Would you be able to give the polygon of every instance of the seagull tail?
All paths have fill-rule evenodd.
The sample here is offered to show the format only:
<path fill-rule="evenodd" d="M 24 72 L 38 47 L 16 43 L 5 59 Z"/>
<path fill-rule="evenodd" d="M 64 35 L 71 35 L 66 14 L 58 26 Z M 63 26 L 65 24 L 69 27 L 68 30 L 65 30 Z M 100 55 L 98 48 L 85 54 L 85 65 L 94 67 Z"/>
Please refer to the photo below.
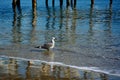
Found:
<path fill-rule="evenodd" d="M 37 46 L 34 48 L 41 48 L 41 46 Z"/>

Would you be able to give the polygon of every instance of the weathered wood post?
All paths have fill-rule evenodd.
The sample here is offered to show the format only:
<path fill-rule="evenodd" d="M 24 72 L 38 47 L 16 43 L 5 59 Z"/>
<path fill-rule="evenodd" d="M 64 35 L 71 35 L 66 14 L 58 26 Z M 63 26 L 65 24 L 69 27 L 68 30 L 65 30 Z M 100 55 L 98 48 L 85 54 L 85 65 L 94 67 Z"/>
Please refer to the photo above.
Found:
<path fill-rule="evenodd" d="M 91 0 L 91 4 L 94 4 L 94 0 Z"/>
<path fill-rule="evenodd" d="M 70 6 L 70 0 L 66 0 L 66 7 Z"/>
<path fill-rule="evenodd" d="M 21 12 L 20 0 L 18 0 L 16 1 L 18 10 Z"/>
<path fill-rule="evenodd" d="M 46 2 L 46 7 L 48 7 L 48 0 L 46 0 L 46 1 L 45 4 Z"/>
<path fill-rule="evenodd" d="M 109 14 L 107 18 L 108 19 L 109 18 L 108 26 L 108 30 L 111 34 L 112 22 L 112 0 L 110 0 L 109 7 Z"/>
<path fill-rule="evenodd" d="M 71 0 L 71 6 L 73 9 L 73 0 Z"/>
<path fill-rule="evenodd" d="M 110 0 L 110 4 L 112 4 L 112 0 Z"/>
<path fill-rule="evenodd" d="M 77 0 L 74 0 L 74 8 L 76 8 L 76 6 Z"/>
<path fill-rule="evenodd" d="M 60 0 L 60 8 L 62 8 L 63 4 L 63 0 Z"/>
<path fill-rule="evenodd" d="M 32 7 L 33 9 L 36 8 L 37 5 L 36 0 L 32 0 Z"/>
<path fill-rule="evenodd" d="M 71 6 L 72 8 L 76 8 L 76 6 L 77 0 L 71 0 Z"/>
<path fill-rule="evenodd" d="M 13 0 L 12 3 L 12 7 L 14 12 L 16 12 L 16 0 Z"/>
<path fill-rule="evenodd" d="M 94 26 L 93 21 L 93 16 L 94 4 L 91 4 L 90 7 L 89 20 L 89 32 L 92 33 L 93 27 Z"/>
<path fill-rule="evenodd" d="M 35 26 L 36 24 L 36 13 L 37 15 L 36 11 L 37 1 L 36 0 L 32 0 L 32 6 L 33 14 L 32 25 Z"/>
<path fill-rule="evenodd" d="M 52 0 L 52 5 L 54 8 L 55 3 L 54 5 L 55 1 L 56 0 Z"/>
<path fill-rule="evenodd" d="M 20 0 L 13 0 L 12 2 L 12 6 L 15 13 L 16 10 L 16 6 L 18 10 L 21 14 L 21 11 Z"/>

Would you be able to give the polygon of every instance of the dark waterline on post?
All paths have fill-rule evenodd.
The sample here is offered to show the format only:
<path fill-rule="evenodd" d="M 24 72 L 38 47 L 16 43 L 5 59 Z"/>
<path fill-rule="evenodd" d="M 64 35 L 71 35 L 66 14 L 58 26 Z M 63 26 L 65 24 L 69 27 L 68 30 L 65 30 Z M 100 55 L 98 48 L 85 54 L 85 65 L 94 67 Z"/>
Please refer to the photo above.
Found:
<path fill-rule="evenodd" d="M 21 13 L 21 9 L 20 0 L 13 0 L 12 3 L 12 7 L 14 12 L 16 12 L 16 7 L 18 9 L 19 13 Z"/>
<path fill-rule="evenodd" d="M 110 0 L 110 4 L 114 3 L 113 2 L 113 0 Z"/>
<path fill-rule="evenodd" d="M 37 4 L 36 0 L 32 0 L 32 5 L 33 9 L 36 8 Z"/>
<path fill-rule="evenodd" d="M 66 7 L 71 6 L 72 8 L 76 8 L 77 0 L 66 0 Z M 13 0 L 12 3 L 13 8 L 15 11 L 16 5 L 19 12 L 20 11 L 21 11 L 20 0 Z M 37 1 L 38 0 L 32 0 L 32 6 L 37 6 L 37 3 L 36 5 Z M 60 4 L 60 8 L 62 8 L 63 4 L 63 0 L 59 0 Z M 50 6 L 48 4 L 48 0 L 45 0 L 46 7 Z M 54 8 L 55 4 L 55 0 L 52 0 L 52 5 Z M 91 4 L 94 4 L 94 0 L 91 0 Z M 110 4 L 114 3 L 113 2 L 113 0 L 110 0 Z M 20 13 L 21 13 L 22 12 L 20 12 Z"/>
<path fill-rule="evenodd" d="M 70 6 L 70 0 L 66 0 L 66 7 Z"/>
<path fill-rule="evenodd" d="M 46 7 L 48 7 L 48 0 L 45 1 Z"/>
<path fill-rule="evenodd" d="M 77 0 L 74 0 L 74 8 L 76 8 Z"/>
<path fill-rule="evenodd" d="M 55 0 L 52 0 L 52 5 L 54 8 L 55 4 Z"/>
<path fill-rule="evenodd" d="M 66 7 L 67 7 L 71 5 L 72 8 L 75 8 L 76 6 L 77 0 L 66 0 Z M 62 8 L 63 4 L 63 0 L 59 0 L 60 4 L 60 8 Z M 56 6 L 55 5 L 55 0 L 52 0 L 52 7 Z M 45 1 L 46 7 L 50 6 L 48 4 L 48 0 Z"/>
<path fill-rule="evenodd" d="M 76 6 L 77 0 L 71 0 L 71 6 L 72 8 L 76 8 Z"/>
<path fill-rule="evenodd" d="M 94 0 L 91 0 L 91 4 L 94 4 Z"/>
<path fill-rule="evenodd" d="M 63 0 L 59 0 L 60 2 L 60 8 L 62 8 L 63 4 Z"/>

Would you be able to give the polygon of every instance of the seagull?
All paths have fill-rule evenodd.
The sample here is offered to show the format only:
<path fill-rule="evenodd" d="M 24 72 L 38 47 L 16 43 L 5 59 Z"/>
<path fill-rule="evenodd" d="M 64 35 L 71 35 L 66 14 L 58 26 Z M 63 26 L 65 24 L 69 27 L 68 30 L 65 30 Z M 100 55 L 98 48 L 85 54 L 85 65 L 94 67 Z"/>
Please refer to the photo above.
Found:
<path fill-rule="evenodd" d="M 41 48 L 49 50 L 55 47 L 55 40 L 54 42 L 55 38 L 56 37 L 52 37 L 52 39 L 50 43 L 46 43 L 41 46 L 34 47 L 37 48 Z"/>

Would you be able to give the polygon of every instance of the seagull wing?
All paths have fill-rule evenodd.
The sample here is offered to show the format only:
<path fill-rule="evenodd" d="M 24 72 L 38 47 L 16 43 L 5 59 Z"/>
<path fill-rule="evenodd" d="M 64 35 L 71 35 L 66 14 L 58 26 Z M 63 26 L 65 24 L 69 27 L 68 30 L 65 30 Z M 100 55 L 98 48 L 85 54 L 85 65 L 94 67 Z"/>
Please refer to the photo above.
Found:
<path fill-rule="evenodd" d="M 47 43 L 42 46 L 41 47 L 41 48 L 48 49 L 54 44 L 51 43 Z"/>

